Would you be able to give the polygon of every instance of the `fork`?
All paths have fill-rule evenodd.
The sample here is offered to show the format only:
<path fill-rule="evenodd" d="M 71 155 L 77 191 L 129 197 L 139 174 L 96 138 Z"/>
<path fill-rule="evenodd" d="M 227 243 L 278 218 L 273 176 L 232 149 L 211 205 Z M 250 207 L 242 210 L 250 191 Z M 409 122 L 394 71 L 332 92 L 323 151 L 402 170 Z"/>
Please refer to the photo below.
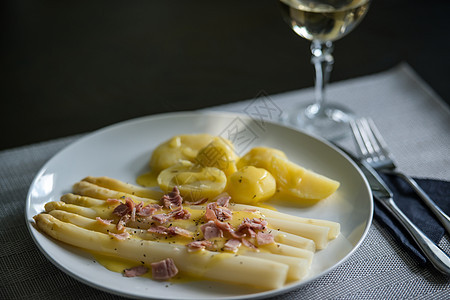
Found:
<path fill-rule="evenodd" d="M 384 173 L 397 175 L 406 181 L 434 214 L 444 227 L 446 231 L 450 234 L 450 217 L 444 213 L 417 183 L 414 179 L 402 172 L 398 171 L 393 157 L 380 133 L 376 127 L 372 119 L 368 118 L 362 118 L 351 121 L 350 124 L 354 138 L 358 146 L 361 157 L 360 158 L 364 160 L 376 170 Z"/>

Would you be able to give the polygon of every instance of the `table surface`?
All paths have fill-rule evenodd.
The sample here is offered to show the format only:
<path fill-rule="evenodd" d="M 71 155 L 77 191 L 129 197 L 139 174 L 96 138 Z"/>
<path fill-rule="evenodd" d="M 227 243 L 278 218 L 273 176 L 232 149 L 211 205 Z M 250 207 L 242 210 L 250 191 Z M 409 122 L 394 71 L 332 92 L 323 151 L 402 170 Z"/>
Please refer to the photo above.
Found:
<path fill-rule="evenodd" d="M 398 161 L 400 168 L 413 176 L 450 180 L 450 112 L 440 99 L 408 65 L 402 64 L 384 72 L 333 84 L 328 92 L 337 102 L 348 105 L 360 116 L 369 116 L 373 118 Z M 32 241 L 25 224 L 24 211 L 26 195 L 32 180 L 44 163 L 60 150 L 84 135 L 77 135 L 6 150 L 0 151 L 0 239 L 2 246 L 0 250 L 0 299 L 111 299 L 120 298 L 84 285 L 60 271 L 42 255 Z M 450 292 L 449 279 L 428 266 L 422 266 L 407 253 L 375 219 L 366 238 L 357 251 L 344 263 L 326 275 L 294 291 L 274 298 L 279 299 L 355 298 L 360 299 L 397 298 L 448 299 Z M 272 101 L 284 112 L 310 100 L 313 94 L 312 88 L 271 96 L 262 95 L 254 99 L 209 109 L 224 111 L 242 111 L 250 105 L 257 105 L 262 101 Z M 439 245 L 445 252 L 450 253 L 449 236 L 444 236 Z M 351 149 L 353 145 L 349 138 L 341 143 Z"/>

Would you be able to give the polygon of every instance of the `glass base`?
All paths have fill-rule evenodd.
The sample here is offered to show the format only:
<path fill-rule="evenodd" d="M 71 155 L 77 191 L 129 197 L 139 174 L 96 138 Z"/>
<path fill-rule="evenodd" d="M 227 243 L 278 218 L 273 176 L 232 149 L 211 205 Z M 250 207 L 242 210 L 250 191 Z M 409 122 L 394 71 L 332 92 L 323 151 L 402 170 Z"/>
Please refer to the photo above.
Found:
<path fill-rule="evenodd" d="M 307 104 L 292 110 L 293 111 L 281 120 L 286 124 L 295 126 L 311 134 L 333 141 L 338 140 L 350 134 L 349 122 L 354 118 L 354 114 L 346 108 L 342 106 L 334 104 L 327 104 L 322 114 L 317 114 L 318 108 L 317 104 Z"/>

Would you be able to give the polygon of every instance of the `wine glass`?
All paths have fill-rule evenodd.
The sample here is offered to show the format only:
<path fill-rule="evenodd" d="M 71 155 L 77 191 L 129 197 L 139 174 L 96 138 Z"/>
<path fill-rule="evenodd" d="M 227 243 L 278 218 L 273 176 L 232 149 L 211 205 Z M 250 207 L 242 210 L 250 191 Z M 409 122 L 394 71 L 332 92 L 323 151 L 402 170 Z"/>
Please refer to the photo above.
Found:
<path fill-rule="evenodd" d="M 342 37 L 355 28 L 367 13 L 371 0 L 278 0 L 284 19 L 297 34 L 306 39 L 311 40 L 311 62 L 315 68 L 315 102 L 294 110 L 284 116 L 282 121 L 295 125 L 306 131 L 330 140 L 335 140 L 344 136 L 349 132 L 348 127 L 349 122 L 352 118 L 352 113 L 344 107 L 327 103 L 325 97 L 325 89 L 328 82 L 334 61 L 332 54 L 334 41 Z"/>

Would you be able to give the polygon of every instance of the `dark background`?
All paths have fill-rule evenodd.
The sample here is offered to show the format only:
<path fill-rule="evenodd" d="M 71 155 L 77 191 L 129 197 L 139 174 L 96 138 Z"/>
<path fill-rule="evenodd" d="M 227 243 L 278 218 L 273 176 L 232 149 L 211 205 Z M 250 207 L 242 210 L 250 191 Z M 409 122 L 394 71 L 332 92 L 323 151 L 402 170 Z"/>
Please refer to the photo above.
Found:
<path fill-rule="evenodd" d="M 310 63 L 309 42 L 295 35 L 282 20 L 275 0 L 193 1 L 105 1 L 3 0 L 1 74 L 1 94 L 2 112 L 0 149 L 8 148 L 94 130 L 126 119 L 171 111 L 189 110 L 253 98 L 263 89 L 270 94 L 313 86 L 313 70 Z M 407 62 L 446 102 L 450 104 L 450 41 L 450 0 L 374 0 L 367 16 L 353 32 L 335 44 L 335 66 L 332 76 L 332 82 L 386 70 L 403 61 Z"/>

